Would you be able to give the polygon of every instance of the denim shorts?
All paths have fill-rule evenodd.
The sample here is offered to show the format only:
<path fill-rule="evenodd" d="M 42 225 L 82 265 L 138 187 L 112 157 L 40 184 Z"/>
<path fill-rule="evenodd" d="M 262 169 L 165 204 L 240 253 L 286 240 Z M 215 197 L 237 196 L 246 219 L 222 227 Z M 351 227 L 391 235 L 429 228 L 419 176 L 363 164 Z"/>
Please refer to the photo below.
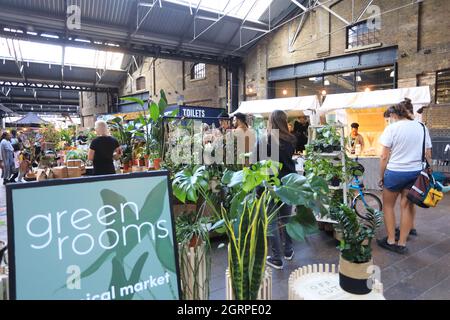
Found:
<path fill-rule="evenodd" d="M 417 171 L 413 171 L 403 172 L 397 171 L 385 170 L 384 177 L 384 187 L 389 190 L 394 192 L 398 192 L 406 189 L 410 189 L 414 184 L 417 178 L 421 171 L 421 170 Z"/>

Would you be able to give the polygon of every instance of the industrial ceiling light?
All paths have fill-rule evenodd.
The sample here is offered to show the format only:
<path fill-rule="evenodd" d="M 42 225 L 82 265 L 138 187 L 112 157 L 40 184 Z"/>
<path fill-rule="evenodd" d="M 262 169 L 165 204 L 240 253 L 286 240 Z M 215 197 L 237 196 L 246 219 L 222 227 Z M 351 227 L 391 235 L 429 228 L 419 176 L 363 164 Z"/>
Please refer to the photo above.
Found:
<path fill-rule="evenodd" d="M 321 92 L 322 96 L 323 96 L 327 95 L 327 91 L 326 90 L 322 90 Z"/>
<path fill-rule="evenodd" d="M 329 86 L 330 84 L 329 80 L 327 78 L 324 82 L 325 87 L 326 86 Z"/>
<path fill-rule="evenodd" d="M 368 87 L 367 87 L 363 90 L 366 92 L 370 92 L 372 90 Z"/>
<path fill-rule="evenodd" d="M 283 95 L 287 95 L 287 93 L 288 93 L 286 89 L 283 89 L 282 93 Z"/>
<path fill-rule="evenodd" d="M 393 70 L 390 74 L 390 77 L 393 78 L 394 78 L 394 72 Z"/>
<path fill-rule="evenodd" d="M 358 75 L 356 78 L 357 82 L 361 82 L 362 81 L 361 76 Z"/>

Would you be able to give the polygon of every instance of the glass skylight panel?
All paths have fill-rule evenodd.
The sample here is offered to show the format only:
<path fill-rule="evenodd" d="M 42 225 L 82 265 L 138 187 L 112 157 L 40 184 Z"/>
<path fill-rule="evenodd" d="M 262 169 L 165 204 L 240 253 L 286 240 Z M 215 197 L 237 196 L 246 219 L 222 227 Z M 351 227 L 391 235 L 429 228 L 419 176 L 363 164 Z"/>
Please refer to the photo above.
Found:
<path fill-rule="evenodd" d="M 266 11 L 273 0 L 255 0 L 245 0 L 166 0 L 166 1 L 191 7 L 194 12 L 200 2 L 200 9 L 222 14 L 227 14 L 238 18 L 243 19 L 247 16 L 246 20 L 258 22 L 264 12 Z"/>
<path fill-rule="evenodd" d="M 14 60 L 15 54 L 20 61 L 38 62 L 61 65 L 63 62 L 63 47 L 59 45 L 48 44 L 19 40 L 6 39 L 0 37 L 0 59 Z M 114 52 L 74 47 L 65 47 L 64 65 L 76 66 L 94 68 L 113 70 L 121 70 L 122 61 L 124 57 L 123 53 Z"/>

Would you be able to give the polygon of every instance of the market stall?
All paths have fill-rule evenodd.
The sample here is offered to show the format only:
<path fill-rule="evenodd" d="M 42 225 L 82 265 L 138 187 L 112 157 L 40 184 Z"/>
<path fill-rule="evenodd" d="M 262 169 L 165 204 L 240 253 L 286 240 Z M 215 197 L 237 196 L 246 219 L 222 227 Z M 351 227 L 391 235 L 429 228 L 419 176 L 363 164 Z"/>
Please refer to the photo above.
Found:
<path fill-rule="evenodd" d="M 316 112 L 320 105 L 319 99 L 315 94 L 310 96 L 296 97 L 260 100 L 246 101 L 241 102 L 239 107 L 232 115 L 236 113 L 241 113 L 254 116 L 254 117 L 258 118 L 264 122 L 274 110 L 281 110 L 287 113 L 289 118 L 295 118 L 300 116 L 304 116 L 308 117 L 311 124 L 317 124 L 318 120 Z M 299 155 L 294 155 L 293 159 L 296 163 L 296 169 L 298 173 L 303 173 L 303 158 Z M 258 123 L 254 123 L 254 128 L 258 127 Z M 265 123 L 260 125 L 265 128 Z"/>
<path fill-rule="evenodd" d="M 318 97 L 315 95 L 311 96 L 296 97 L 273 99 L 243 101 L 234 113 L 238 113 L 260 115 L 267 118 L 273 110 L 281 110 L 286 112 L 289 117 L 296 117 L 304 115 L 309 116 L 314 125 L 316 111 L 320 105 Z"/>
<path fill-rule="evenodd" d="M 430 90 L 428 86 L 422 86 L 420 87 L 415 87 L 373 91 L 336 94 L 327 95 L 322 105 L 318 110 L 318 116 L 325 116 L 329 122 L 336 121 L 342 123 L 345 127 L 345 133 L 347 137 L 350 132 L 350 125 L 355 122 L 359 124 L 359 134 L 361 134 L 364 140 L 364 147 L 354 155 L 349 155 L 354 157 L 358 156 L 358 160 L 366 169 L 364 178 L 364 182 L 367 188 L 372 189 L 379 189 L 378 185 L 379 175 L 379 156 L 381 152 L 381 145 L 377 142 L 388 122 L 383 116 L 384 111 L 390 106 L 398 103 L 407 98 L 411 99 L 414 109 L 416 119 L 420 120 L 420 116 L 417 111 L 431 102 L 430 94 Z"/>

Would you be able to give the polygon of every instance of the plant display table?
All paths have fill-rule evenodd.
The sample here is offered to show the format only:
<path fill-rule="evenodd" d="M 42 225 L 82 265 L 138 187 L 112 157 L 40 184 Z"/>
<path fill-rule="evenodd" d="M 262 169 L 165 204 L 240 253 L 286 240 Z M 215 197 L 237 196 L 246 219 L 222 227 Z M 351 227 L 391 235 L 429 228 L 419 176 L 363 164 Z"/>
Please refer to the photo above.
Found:
<path fill-rule="evenodd" d="M 291 273 L 289 280 L 288 291 L 289 289 L 288 298 L 290 300 L 385 300 L 383 293 L 383 287 L 381 283 L 376 281 L 373 289 L 371 293 L 364 295 L 354 295 L 342 290 L 339 284 L 339 277 L 338 268 L 333 264 L 315 264 L 313 265 L 309 265 L 299 268 Z"/>

